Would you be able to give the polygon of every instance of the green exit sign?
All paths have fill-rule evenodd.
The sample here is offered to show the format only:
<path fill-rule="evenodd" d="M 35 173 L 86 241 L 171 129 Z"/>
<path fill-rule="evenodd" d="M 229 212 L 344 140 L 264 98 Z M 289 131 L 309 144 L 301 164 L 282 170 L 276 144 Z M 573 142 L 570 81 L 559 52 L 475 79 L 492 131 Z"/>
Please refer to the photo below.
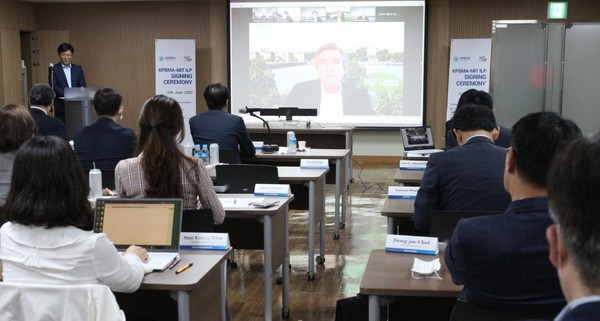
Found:
<path fill-rule="evenodd" d="M 567 17 L 567 2 L 548 2 L 548 7 L 547 18 L 550 19 L 566 19 Z"/>

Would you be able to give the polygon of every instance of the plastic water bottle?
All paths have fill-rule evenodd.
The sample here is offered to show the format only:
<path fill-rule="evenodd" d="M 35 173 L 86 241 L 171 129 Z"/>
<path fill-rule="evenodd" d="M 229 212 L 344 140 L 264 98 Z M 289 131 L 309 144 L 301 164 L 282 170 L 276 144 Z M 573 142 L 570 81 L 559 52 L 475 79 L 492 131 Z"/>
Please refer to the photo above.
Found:
<path fill-rule="evenodd" d="M 292 131 L 288 131 L 287 134 L 287 143 L 288 153 L 296 153 L 297 151 L 297 140 L 294 132 Z"/>
<path fill-rule="evenodd" d="M 199 144 L 197 144 L 193 150 L 193 156 L 196 158 L 200 158 L 200 160 L 202 156 L 201 153 L 201 145 Z"/>
<path fill-rule="evenodd" d="M 219 145 L 216 143 L 211 143 L 209 147 L 209 151 L 210 163 L 211 165 L 215 165 L 219 163 Z"/>
<path fill-rule="evenodd" d="M 94 199 L 102 197 L 102 174 L 100 169 L 98 169 L 94 168 L 89 171 L 89 177 L 90 195 L 90 199 Z"/>
<path fill-rule="evenodd" d="M 205 166 L 210 164 L 209 152 L 207 144 L 203 144 L 202 146 L 201 153 L 201 158 Z"/>

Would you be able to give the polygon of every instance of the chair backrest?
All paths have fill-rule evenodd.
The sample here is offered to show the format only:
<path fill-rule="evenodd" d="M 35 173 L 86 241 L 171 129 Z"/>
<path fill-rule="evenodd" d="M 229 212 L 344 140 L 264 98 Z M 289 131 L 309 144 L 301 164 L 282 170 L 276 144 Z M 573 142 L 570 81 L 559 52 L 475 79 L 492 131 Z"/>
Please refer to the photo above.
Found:
<path fill-rule="evenodd" d="M 440 242 L 444 242 L 450 239 L 457 224 L 460 219 L 501 213 L 497 211 L 435 211 L 430 214 L 429 236 L 438 238 Z"/>
<path fill-rule="evenodd" d="M 215 228 L 212 210 L 210 209 L 195 209 L 193 210 L 183 210 L 183 213 L 181 229 L 182 232 L 214 232 Z"/>
<path fill-rule="evenodd" d="M 7 321 L 19 321 L 23 320 L 34 321 L 125 321 L 125 316 L 109 287 L 105 285 L 94 284 L 78 285 L 67 285 L 63 286 L 53 285 L 13 284 L 0 282 L 0 320 Z"/>
<path fill-rule="evenodd" d="M 240 154 L 238 150 L 221 148 L 219 150 L 219 163 L 234 164 L 240 164 L 241 162 L 240 158 Z"/>
<path fill-rule="evenodd" d="M 556 315 L 541 315 L 533 313 L 531 314 L 516 314 L 507 312 L 490 310 L 486 309 L 480 307 L 460 299 L 457 299 L 452 314 L 451 321 L 470 321 L 475 320 L 496 321 L 531 320 L 553 320 Z"/>
<path fill-rule="evenodd" d="M 227 186 L 227 193 L 253 193 L 254 191 L 255 184 L 277 184 L 279 180 L 277 167 L 268 165 L 240 164 L 235 165 L 216 165 L 216 185 L 221 186 Z"/>

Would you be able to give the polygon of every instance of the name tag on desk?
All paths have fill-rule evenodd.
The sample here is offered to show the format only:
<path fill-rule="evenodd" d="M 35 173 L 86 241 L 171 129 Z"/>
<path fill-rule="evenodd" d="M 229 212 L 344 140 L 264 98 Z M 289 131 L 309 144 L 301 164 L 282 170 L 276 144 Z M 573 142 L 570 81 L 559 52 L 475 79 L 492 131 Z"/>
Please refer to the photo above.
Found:
<path fill-rule="evenodd" d="M 389 252 L 395 252 L 408 253 L 421 254 L 438 255 L 438 239 L 434 237 L 424 237 L 405 235 L 399 235 L 387 234 L 386 241 L 385 250 Z"/>
<path fill-rule="evenodd" d="M 185 250 L 226 250 L 230 248 L 230 244 L 229 240 L 228 233 L 201 233 L 185 232 L 181 232 L 180 239 L 180 249 Z"/>
<path fill-rule="evenodd" d="M 415 199 L 419 188 L 418 186 L 389 186 L 388 189 L 388 198 L 410 199 Z"/>
<path fill-rule="evenodd" d="M 427 161 L 415 160 L 400 160 L 400 166 L 399 164 L 400 169 L 405 170 L 419 170 L 423 171 L 426 169 Z"/>
<path fill-rule="evenodd" d="M 304 169 L 324 169 L 329 168 L 329 163 L 327 159 L 301 159 L 300 162 L 300 167 Z"/>
<path fill-rule="evenodd" d="M 264 141 L 254 141 L 252 142 L 253 144 L 255 149 L 258 150 L 262 150 L 262 147 L 264 143 L 262 142 Z"/>
<path fill-rule="evenodd" d="M 285 197 L 291 195 L 291 189 L 289 184 L 256 184 L 254 194 L 256 196 L 278 196 Z"/>

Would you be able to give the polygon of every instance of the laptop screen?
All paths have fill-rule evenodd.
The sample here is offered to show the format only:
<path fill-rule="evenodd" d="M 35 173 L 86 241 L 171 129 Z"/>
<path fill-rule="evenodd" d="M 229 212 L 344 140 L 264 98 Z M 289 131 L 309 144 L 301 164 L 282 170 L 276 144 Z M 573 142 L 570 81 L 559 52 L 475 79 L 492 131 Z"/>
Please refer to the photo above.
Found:
<path fill-rule="evenodd" d="M 130 245 L 134 244 L 150 250 L 178 251 L 179 247 L 182 210 L 182 199 L 130 199 L 106 198 L 104 199 L 97 199 L 94 223 L 94 233 L 105 233 L 118 249 L 125 249 Z"/>
<path fill-rule="evenodd" d="M 420 127 L 405 127 L 401 128 L 401 133 L 403 145 L 405 151 L 417 150 L 428 149 L 435 149 L 433 138 L 432 130 L 430 126 L 424 126 Z"/>

